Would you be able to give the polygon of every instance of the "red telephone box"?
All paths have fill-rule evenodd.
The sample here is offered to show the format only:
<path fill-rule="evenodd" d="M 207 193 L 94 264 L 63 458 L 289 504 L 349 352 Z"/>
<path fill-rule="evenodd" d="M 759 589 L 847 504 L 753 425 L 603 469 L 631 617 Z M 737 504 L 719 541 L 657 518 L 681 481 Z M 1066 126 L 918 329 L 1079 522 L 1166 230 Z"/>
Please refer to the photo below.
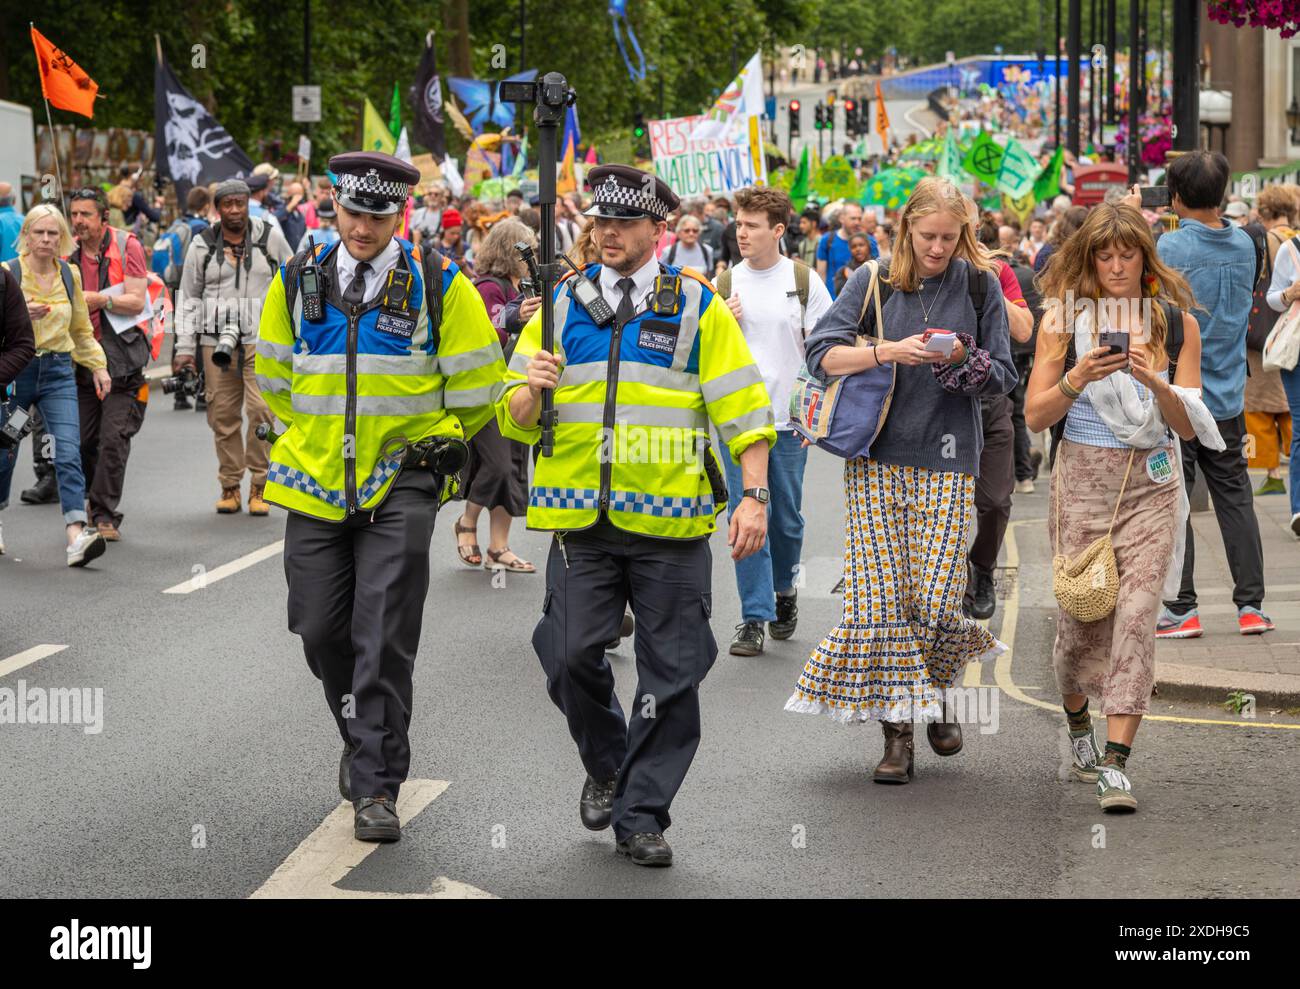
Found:
<path fill-rule="evenodd" d="M 1094 206 L 1103 202 L 1108 191 L 1115 187 L 1126 193 L 1129 188 L 1127 166 L 1111 163 L 1104 163 L 1095 165 L 1075 167 L 1073 174 L 1075 190 L 1072 204 L 1088 207 Z"/>

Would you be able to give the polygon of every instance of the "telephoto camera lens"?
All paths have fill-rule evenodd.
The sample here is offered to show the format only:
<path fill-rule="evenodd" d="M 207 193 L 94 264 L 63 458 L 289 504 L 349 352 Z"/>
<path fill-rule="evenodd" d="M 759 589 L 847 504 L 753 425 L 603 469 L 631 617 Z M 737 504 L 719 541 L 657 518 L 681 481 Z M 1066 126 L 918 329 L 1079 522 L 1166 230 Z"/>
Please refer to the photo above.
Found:
<path fill-rule="evenodd" d="M 218 367 L 225 369 L 231 364 L 234 351 L 239 345 L 239 329 L 235 326 L 227 326 L 222 329 L 212 356 L 212 362 Z"/>

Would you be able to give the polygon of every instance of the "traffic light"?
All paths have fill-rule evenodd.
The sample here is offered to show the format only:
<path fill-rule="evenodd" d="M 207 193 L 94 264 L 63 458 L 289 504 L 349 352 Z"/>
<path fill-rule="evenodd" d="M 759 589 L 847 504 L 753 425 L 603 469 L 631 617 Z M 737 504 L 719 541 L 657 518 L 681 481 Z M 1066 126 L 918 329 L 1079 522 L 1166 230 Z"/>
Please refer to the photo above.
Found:
<path fill-rule="evenodd" d="M 800 113 L 801 105 L 800 101 L 796 99 L 789 100 L 788 108 L 789 134 L 791 137 L 800 135 Z"/>
<path fill-rule="evenodd" d="M 640 141 L 646 136 L 647 130 L 644 115 L 641 111 L 637 111 L 634 115 L 633 128 L 633 136 L 636 141 Z"/>
<path fill-rule="evenodd" d="M 851 137 L 856 135 L 858 124 L 856 105 L 854 99 L 845 99 L 842 104 L 844 108 L 845 120 L 845 130 L 847 135 Z"/>
<path fill-rule="evenodd" d="M 823 104 L 819 102 L 815 107 L 815 129 L 820 130 L 825 129 L 826 119 L 826 113 L 827 107 Z"/>

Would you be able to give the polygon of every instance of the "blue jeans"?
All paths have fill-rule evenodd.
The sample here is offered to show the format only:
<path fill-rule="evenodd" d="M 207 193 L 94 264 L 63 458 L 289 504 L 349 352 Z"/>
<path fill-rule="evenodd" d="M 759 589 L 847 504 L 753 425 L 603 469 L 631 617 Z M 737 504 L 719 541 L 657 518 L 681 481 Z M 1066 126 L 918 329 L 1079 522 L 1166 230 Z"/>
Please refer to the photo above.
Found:
<path fill-rule="evenodd" d="M 772 621 L 776 619 L 775 594 L 793 589 L 801 555 L 804 527 L 801 511 L 803 482 L 808 450 L 803 447 L 797 432 L 779 430 L 776 446 L 769 451 L 768 484 L 770 495 L 767 538 L 762 549 L 735 564 L 743 621 Z M 726 470 L 730 510 L 734 512 L 742 498 L 743 482 L 741 470 L 722 444 L 717 449 Z"/>
<path fill-rule="evenodd" d="M 87 521 L 85 506 L 85 484 L 80 455 L 80 425 L 77 393 L 71 354 L 53 353 L 34 358 L 14 380 L 15 395 L 11 404 L 30 409 L 34 406 L 39 409 L 47 432 L 53 439 L 54 466 L 64 520 L 68 524 Z M 12 476 L 18 453 L 18 449 L 0 450 L 0 510 L 8 506 Z"/>
<path fill-rule="evenodd" d="M 1289 486 L 1290 504 L 1292 515 L 1300 514 L 1300 431 L 1300 376 L 1300 364 L 1295 369 L 1288 371 L 1284 370 L 1280 372 L 1292 419 L 1292 435 L 1289 470 Z"/>

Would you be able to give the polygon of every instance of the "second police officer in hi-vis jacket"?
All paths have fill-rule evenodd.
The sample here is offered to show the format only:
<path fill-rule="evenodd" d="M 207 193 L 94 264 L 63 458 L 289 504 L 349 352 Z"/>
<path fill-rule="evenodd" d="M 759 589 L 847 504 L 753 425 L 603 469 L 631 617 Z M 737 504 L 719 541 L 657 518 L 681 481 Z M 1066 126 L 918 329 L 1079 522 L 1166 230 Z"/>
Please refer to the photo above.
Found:
<path fill-rule="evenodd" d="M 552 699 L 564 714 L 587 775 L 580 799 L 581 824 L 592 830 L 614 827 L 617 852 L 642 865 L 670 866 L 673 854 L 663 835 L 670 823 L 669 809 L 701 739 L 698 688 L 717 655 L 711 628 L 711 556 L 708 539 L 727 500 L 715 454 L 706 444 L 711 422 L 742 469 L 745 496 L 731 518 L 729 542 L 737 560 L 758 550 L 765 540 L 768 448 L 776 439 L 769 396 L 734 316 L 701 275 L 657 262 L 653 249 L 679 199 L 662 180 L 625 165 L 605 165 L 592 169 L 594 238 L 602 259 L 559 285 L 554 296 L 555 354 L 542 351 L 540 312 L 523 329 L 496 410 L 503 435 L 536 444 L 542 392 L 553 388 L 557 414 L 553 456 L 538 458 L 527 514 L 529 528 L 554 530 L 542 617 L 532 637 Z M 604 646 L 616 638 L 629 603 L 636 619 L 637 700 L 629 722 L 620 706 Z"/>

